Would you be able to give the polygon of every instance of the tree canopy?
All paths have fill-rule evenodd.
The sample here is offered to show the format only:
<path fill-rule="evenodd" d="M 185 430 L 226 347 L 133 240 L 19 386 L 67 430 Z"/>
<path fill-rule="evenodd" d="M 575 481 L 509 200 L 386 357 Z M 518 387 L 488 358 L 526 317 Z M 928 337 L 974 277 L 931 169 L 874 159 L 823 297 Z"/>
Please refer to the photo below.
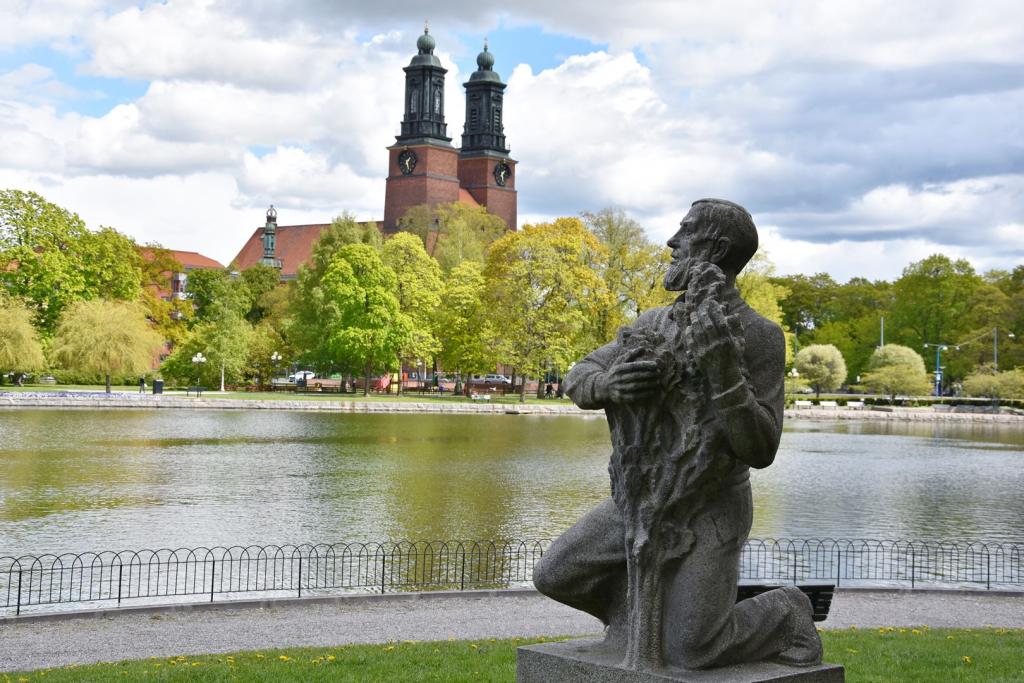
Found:
<path fill-rule="evenodd" d="M 32 324 L 32 316 L 29 310 L 12 302 L 0 303 L 0 373 L 12 372 L 23 373 L 41 370 L 45 367 L 45 359 L 38 335 Z"/>
<path fill-rule="evenodd" d="M 816 394 L 819 398 L 822 391 L 830 391 L 839 387 L 846 378 L 847 372 L 844 359 L 839 350 L 834 345 L 811 345 L 800 350 L 795 356 L 795 366 L 802 379 L 815 389 Z"/>
<path fill-rule="evenodd" d="M 143 308 L 135 303 L 96 299 L 72 303 L 61 317 L 53 342 L 53 355 L 63 367 L 76 371 L 104 376 L 106 381 L 106 391 L 110 392 L 111 375 L 142 374 L 148 372 L 163 345 L 163 341 L 148 322 Z"/>
<path fill-rule="evenodd" d="M 871 356 L 867 371 L 861 380 L 872 392 L 889 396 L 893 399 L 899 394 L 912 395 L 927 394 L 930 386 L 922 357 L 912 348 L 895 344 L 888 344 L 876 349 Z"/>
<path fill-rule="evenodd" d="M 496 346 L 502 359 L 524 372 L 534 372 L 539 377 L 547 367 L 564 367 L 601 341 L 592 337 L 594 328 L 588 324 L 599 310 L 607 306 L 608 291 L 593 264 L 601 264 L 606 257 L 604 247 L 576 218 L 561 218 L 551 223 L 524 226 L 521 231 L 507 234 L 492 245 L 488 252 L 485 273 L 488 289 L 486 299 L 491 310 L 502 319 L 496 327 Z"/>

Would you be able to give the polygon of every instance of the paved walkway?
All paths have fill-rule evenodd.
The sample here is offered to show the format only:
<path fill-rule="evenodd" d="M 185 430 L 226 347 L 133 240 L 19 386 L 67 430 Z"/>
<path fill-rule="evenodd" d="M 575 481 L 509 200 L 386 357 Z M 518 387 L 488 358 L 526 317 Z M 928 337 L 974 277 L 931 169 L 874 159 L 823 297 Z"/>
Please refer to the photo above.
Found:
<path fill-rule="evenodd" d="M 475 597 L 456 595 L 402 599 L 386 596 L 372 600 L 341 600 L 329 603 L 285 603 L 268 609 L 235 607 L 155 612 L 128 612 L 109 616 L 0 623 L 0 671 L 46 668 L 68 664 L 221 652 L 274 647 L 319 646 L 409 640 L 473 639 L 524 636 L 593 634 L 600 631 L 599 621 L 526 590 Z M 972 627 L 988 626 L 1024 628 L 1024 596 L 971 593 L 843 591 L 836 594 L 830 619 L 822 625 L 828 628 L 893 626 Z"/>

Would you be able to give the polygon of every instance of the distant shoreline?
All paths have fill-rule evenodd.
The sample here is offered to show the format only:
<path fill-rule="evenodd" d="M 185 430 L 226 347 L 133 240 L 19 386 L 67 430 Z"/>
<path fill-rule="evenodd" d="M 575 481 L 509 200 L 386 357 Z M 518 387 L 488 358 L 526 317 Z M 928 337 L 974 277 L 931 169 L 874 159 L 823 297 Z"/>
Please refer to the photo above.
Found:
<path fill-rule="evenodd" d="M 412 401 L 378 401 L 310 399 L 302 400 L 204 398 L 124 393 L 75 395 L 71 394 L 49 395 L 45 392 L 0 392 L 0 408 L 192 410 L 268 410 L 310 412 L 420 414 L 451 414 L 583 416 L 596 417 L 603 415 L 601 410 L 584 410 L 567 403 L 548 404 L 528 403 L 452 402 L 440 400 Z M 1024 427 L 1024 415 L 1004 413 L 957 412 L 899 408 L 883 410 L 873 409 L 815 408 L 788 408 L 784 417 L 791 420 L 973 423 L 1015 425 Z"/>

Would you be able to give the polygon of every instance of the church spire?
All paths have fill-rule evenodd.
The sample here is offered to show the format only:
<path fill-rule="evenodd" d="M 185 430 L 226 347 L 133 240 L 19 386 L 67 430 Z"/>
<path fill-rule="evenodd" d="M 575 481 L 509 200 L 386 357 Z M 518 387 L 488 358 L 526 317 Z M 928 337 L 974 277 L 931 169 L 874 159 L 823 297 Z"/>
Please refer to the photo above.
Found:
<path fill-rule="evenodd" d="M 477 64 L 478 68 L 464 85 L 466 92 L 466 112 L 462 143 L 462 154 L 468 153 L 489 152 L 504 156 L 508 154 L 503 127 L 503 92 L 506 86 L 493 68 L 495 61 L 493 54 L 489 52 L 488 45 L 485 38 L 483 49 L 477 56 Z"/>
<path fill-rule="evenodd" d="M 424 32 L 416 42 L 418 52 L 404 69 L 406 76 L 404 115 L 401 127 L 401 134 L 396 138 L 401 143 L 418 142 L 431 142 L 447 146 L 452 139 L 446 136 L 446 124 L 444 118 L 444 77 L 447 72 L 441 65 L 440 60 L 433 53 L 437 42 L 429 33 L 429 26 L 425 21 Z"/>

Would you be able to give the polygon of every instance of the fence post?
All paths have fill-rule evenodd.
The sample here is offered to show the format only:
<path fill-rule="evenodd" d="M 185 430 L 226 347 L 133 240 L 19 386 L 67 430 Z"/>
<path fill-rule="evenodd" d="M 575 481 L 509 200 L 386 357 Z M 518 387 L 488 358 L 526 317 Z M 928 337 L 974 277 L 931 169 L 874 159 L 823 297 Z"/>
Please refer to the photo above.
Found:
<path fill-rule="evenodd" d="M 986 547 L 986 590 L 990 590 L 991 586 L 991 554 Z"/>
<path fill-rule="evenodd" d="M 916 556 L 912 546 L 910 550 L 911 554 L 911 584 L 912 590 L 915 586 L 915 582 Z"/>
<path fill-rule="evenodd" d="M 119 570 L 118 575 L 118 592 L 117 603 L 119 607 L 121 605 L 122 595 L 122 583 L 123 564 L 118 565 Z"/>
<path fill-rule="evenodd" d="M 797 583 L 797 556 L 794 551 L 793 562 L 793 582 L 795 586 Z"/>
<path fill-rule="evenodd" d="M 386 561 L 386 553 L 382 551 L 381 564 L 381 594 L 385 593 L 385 583 Z"/>
<path fill-rule="evenodd" d="M 837 546 L 836 569 L 836 585 L 837 589 L 840 585 L 841 577 L 841 551 Z"/>
<path fill-rule="evenodd" d="M 22 589 L 22 571 L 20 568 L 18 571 L 18 586 L 17 595 L 16 612 L 16 616 L 20 614 L 20 609 Z"/>
<path fill-rule="evenodd" d="M 215 556 L 211 561 L 211 571 L 210 594 L 210 602 L 214 602 L 214 580 L 216 561 Z"/>
<path fill-rule="evenodd" d="M 302 578 L 302 557 L 301 550 L 299 555 L 298 572 L 298 597 L 302 598 L 301 597 L 301 588 L 302 588 L 301 584 Z"/>
<path fill-rule="evenodd" d="M 465 591 L 465 581 L 466 561 L 466 557 L 465 550 L 463 550 L 461 562 L 461 572 L 460 591 Z"/>

